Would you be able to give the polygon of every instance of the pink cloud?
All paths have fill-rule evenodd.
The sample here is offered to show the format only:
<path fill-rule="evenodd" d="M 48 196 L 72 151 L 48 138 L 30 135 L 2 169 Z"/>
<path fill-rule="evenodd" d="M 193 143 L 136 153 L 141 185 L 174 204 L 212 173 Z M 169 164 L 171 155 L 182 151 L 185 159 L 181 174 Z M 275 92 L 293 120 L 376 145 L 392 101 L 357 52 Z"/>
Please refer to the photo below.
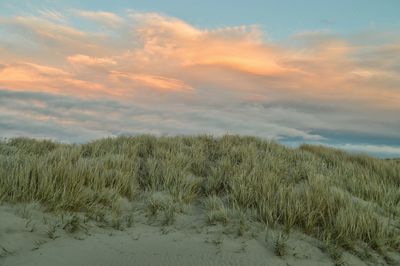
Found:
<path fill-rule="evenodd" d="M 67 57 L 67 61 L 76 66 L 101 67 L 107 67 L 114 66 L 118 63 L 117 62 L 111 58 L 102 58 L 87 56 L 88 55 L 76 54 L 78 55 L 69 56 Z"/>
<path fill-rule="evenodd" d="M 166 17 L 155 14 L 139 14 L 134 17 L 138 22 L 139 26 L 135 29 L 137 36 L 143 41 L 143 50 L 139 52 L 141 56 L 150 59 L 154 56 L 160 57 L 166 60 L 173 60 L 183 67 L 188 66 L 214 66 L 242 71 L 260 75 L 278 74 L 286 70 L 278 61 L 281 55 L 279 48 L 262 43 L 260 30 L 255 26 L 248 27 L 244 26 L 218 29 L 214 31 L 198 29 L 178 19 L 174 18 Z"/>
<path fill-rule="evenodd" d="M 44 17 L 29 17 L 1 18 L 0 23 L 13 28 L 22 28 L 32 34 L 29 38 L 32 43 L 37 43 L 37 52 L 25 57 L 18 50 L 22 43 L 15 43 L 15 48 L 0 49 L 0 54 L 8 57 L 0 73 L 0 85 L 12 89 L 36 90 L 94 97 L 106 95 L 124 100 L 133 99 L 150 91 L 186 95 L 194 101 L 242 101 L 259 102 L 277 100 L 321 101 L 330 103 L 345 102 L 379 108 L 399 108 L 399 70 L 390 58 L 398 52 L 398 44 L 394 43 L 375 46 L 373 50 L 353 44 L 351 40 L 321 32 L 297 34 L 293 39 L 298 45 L 292 46 L 273 43 L 263 40 L 261 28 L 253 25 L 212 29 L 201 29 L 176 18 L 150 13 L 131 13 L 123 17 L 108 12 L 76 11 L 77 15 L 102 23 L 118 24 L 111 33 L 88 32 L 69 25 L 66 17 L 65 21 L 57 20 L 59 14 L 52 11 Z M 54 42 L 51 46 L 49 40 Z"/>
<path fill-rule="evenodd" d="M 121 82 L 125 82 L 129 83 L 131 82 L 138 83 L 147 87 L 148 87 L 163 91 L 179 91 L 188 92 L 193 91 L 192 87 L 186 84 L 181 80 L 178 79 L 152 75 L 142 74 L 134 74 L 112 71 L 110 74 L 110 79 L 118 83 Z"/>
<path fill-rule="evenodd" d="M 37 64 L 22 62 L 18 62 L 13 64 L 5 65 L 0 69 L 0 86 L 5 87 L 11 90 L 24 91 L 31 91 L 70 95 L 81 95 L 83 98 L 89 95 L 92 97 L 100 96 L 109 94 L 113 94 L 105 88 L 104 85 L 94 82 L 79 79 L 71 73 L 61 69 Z"/>

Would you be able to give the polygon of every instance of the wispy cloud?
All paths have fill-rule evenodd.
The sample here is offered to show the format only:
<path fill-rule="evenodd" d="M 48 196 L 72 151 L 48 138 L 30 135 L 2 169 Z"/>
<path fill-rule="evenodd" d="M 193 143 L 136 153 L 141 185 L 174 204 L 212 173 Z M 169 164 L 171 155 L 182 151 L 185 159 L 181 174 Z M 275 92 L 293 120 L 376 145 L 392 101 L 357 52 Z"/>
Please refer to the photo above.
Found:
<path fill-rule="evenodd" d="M 63 14 L 56 10 L 52 9 L 42 9 L 37 12 L 43 17 L 49 20 L 51 20 L 60 23 L 64 23 L 66 22 L 66 18 Z"/>
<path fill-rule="evenodd" d="M 123 22 L 123 18 L 115 14 L 110 12 L 100 11 L 93 11 L 79 10 L 75 10 L 74 13 L 75 14 L 84 18 L 91 20 L 95 22 L 101 23 L 108 26 L 115 27 L 121 26 Z"/>
<path fill-rule="evenodd" d="M 363 144 L 351 144 L 347 143 L 345 144 L 335 145 L 334 147 L 351 151 L 367 153 L 382 154 L 395 156 L 400 154 L 400 146 L 377 145 Z"/>

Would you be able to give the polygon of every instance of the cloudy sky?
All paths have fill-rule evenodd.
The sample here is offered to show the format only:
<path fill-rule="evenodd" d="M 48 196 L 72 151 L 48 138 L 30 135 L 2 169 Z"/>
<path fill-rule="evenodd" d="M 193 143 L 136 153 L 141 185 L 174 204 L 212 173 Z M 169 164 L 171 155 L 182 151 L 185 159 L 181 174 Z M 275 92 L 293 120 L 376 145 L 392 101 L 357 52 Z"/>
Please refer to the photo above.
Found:
<path fill-rule="evenodd" d="M 177 0 L 161 1 L 84 1 L 16 0 L 0 2 L 0 137 L 25 136 L 54 139 L 67 142 L 82 142 L 107 136 L 150 133 L 158 135 L 235 133 L 279 140 L 283 143 L 296 146 L 300 143 L 319 143 L 385 157 L 400 156 L 400 15 L 400 0 L 369 1 L 362 0 L 246 1 Z"/>

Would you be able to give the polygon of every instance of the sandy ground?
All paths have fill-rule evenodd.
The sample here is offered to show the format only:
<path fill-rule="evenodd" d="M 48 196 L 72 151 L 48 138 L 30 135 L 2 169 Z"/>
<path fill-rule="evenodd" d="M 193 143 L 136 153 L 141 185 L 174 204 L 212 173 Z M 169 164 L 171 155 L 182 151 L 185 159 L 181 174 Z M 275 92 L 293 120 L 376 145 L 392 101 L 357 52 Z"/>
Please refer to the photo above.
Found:
<path fill-rule="evenodd" d="M 118 230 L 111 227 L 102 227 L 93 222 L 88 221 L 85 227 L 73 233 L 67 232 L 63 227 L 62 221 L 65 217 L 59 215 L 44 213 L 38 204 L 16 206 L 4 205 L 0 206 L 0 265 L 11 266 L 18 266 L 83 265 L 87 266 L 118 265 L 282 265 L 333 265 L 333 261 L 321 248 L 321 243 L 314 239 L 299 233 L 292 233 L 287 243 L 287 255 L 279 258 L 274 252 L 274 232 L 261 229 L 240 237 L 227 233 L 223 226 L 210 226 L 203 223 L 201 218 L 191 213 L 178 216 L 176 222 L 170 226 L 162 226 L 156 223 L 149 223 L 142 217 L 138 215 L 131 227 Z M 365 262 L 346 252 L 343 257 L 348 265 L 385 265 L 385 261 L 376 257 L 374 262 Z"/>

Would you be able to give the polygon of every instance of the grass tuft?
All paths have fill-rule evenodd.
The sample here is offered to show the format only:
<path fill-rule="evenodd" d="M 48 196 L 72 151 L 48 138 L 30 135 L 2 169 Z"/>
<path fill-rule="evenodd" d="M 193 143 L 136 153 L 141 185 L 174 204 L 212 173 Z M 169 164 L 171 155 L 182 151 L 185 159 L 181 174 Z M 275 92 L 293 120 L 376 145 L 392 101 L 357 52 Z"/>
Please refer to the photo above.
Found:
<path fill-rule="evenodd" d="M 287 234 L 279 233 L 276 237 L 274 241 L 274 254 L 280 257 L 284 257 L 286 254 L 287 256 L 288 247 L 287 243 L 288 239 L 289 238 Z"/>

